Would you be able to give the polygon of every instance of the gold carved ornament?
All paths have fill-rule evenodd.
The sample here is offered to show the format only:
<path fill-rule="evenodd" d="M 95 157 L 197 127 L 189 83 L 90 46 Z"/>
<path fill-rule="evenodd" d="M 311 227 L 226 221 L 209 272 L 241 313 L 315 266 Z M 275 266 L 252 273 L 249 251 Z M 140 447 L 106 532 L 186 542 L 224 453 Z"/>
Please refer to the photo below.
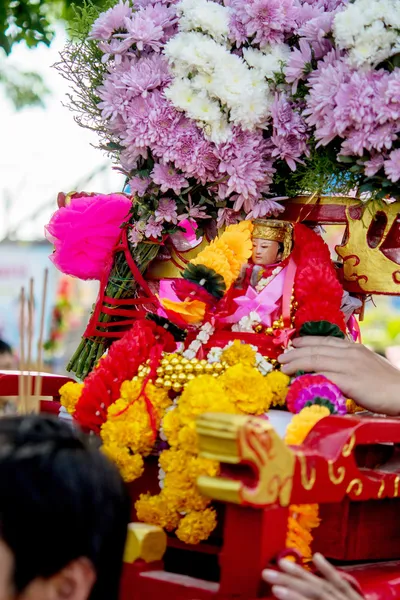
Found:
<path fill-rule="evenodd" d="M 290 502 L 295 465 L 295 457 L 292 451 L 287 447 L 267 421 L 253 417 L 240 415 L 214 414 L 205 415 L 198 419 L 197 428 L 199 439 L 200 455 L 230 465 L 246 464 L 251 466 L 255 473 L 255 487 L 247 487 L 241 480 L 218 477 L 214 478 L 202 477 L 198 478 L 198 486 L 201 493 L 215 500 L 259 507 L 263 507 L 274 504 L 288 506 Z"/>
<path fill-rule="evenodd" d="M 398 202 L 384 206 L 380 203 L 371 203 L 364 211 L 361 219 L 352 219 L 348 206 L 346 210 L 348 225 L 348 240 L 344 245 L 335 247 L 338 254 L 343 260 L 345 281 L 356 283 L 364 293 L 379 293 L 400 295 L 400 265 L 386 256 L 382 251 L 382 246 L 391 230 L 396 224 L 396 220 L 400 218 L 400 206 Z M 384 218 L 385 225 L 380 239 L 375 248 L 368 241 L 368 234 L 378 215 Z"/>

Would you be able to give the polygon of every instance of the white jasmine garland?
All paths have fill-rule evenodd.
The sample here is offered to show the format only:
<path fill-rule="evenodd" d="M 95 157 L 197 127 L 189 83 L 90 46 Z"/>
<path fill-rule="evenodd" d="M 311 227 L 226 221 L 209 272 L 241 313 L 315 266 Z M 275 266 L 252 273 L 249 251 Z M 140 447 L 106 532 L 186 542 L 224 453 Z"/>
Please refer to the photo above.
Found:
<path fill-rule="evenodd" d="M 202 345 L 207 343 L 212 334 L 214 333 L 215 329 L 211 323 L 207 322 L 201 327 L 196 339 L 192 341 L 188 348 L 184 351 L 183 356 L 189 360 L 195 358 Z"/>
<path fill-rule="evenodd" d="M 257 292 L 261 292 L 276 276 L 280 273 L 283 267 L 276 267 L 272 272 L 270 276 L 266 278 L 261 278 L 260 280 L 256 286 L 256 290 Z"/>
<path fill-rule="evenodd" d="M 232 326 L 232 331 L 237 332 L 245 332 L 254 333 L 254 327 L 261 323 L 261 318 L 256 311 L 253 311 L 247 316 L 241 318 L 238 323 L 237 323 Z"/>

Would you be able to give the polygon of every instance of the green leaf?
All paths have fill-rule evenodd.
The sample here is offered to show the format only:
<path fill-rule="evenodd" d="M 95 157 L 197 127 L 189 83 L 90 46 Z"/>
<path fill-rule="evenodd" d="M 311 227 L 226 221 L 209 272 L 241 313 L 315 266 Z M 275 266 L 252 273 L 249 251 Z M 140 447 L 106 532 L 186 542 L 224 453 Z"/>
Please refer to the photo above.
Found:
<path fill-rule="evenodd" d="M 325 320 L 319 321 L 309 321 L 303 324 L 300 330 L 300 336 L 313 336 L 326 337 L 330 336 L 339 338 L 344 339 L 345 335 L 336 324 L 331 323 Z"/>
<path fill-rule="evenodd" d="M 350 164 L 354 163 L 354 157 L 345 155 L 338 155 L 338 161 L 345 164 Z"/>

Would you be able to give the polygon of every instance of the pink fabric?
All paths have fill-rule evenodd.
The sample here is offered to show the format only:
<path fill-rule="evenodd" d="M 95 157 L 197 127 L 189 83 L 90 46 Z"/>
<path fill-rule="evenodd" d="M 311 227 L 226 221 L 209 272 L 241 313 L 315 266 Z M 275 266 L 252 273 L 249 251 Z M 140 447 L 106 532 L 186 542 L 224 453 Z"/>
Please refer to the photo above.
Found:
<path fill-rule="evenodd" d="M 259 294 L 253 287 L 249 286 L 245 295 L 239 297 L 234 300 L 239 306 L 238 310 L 232 315 L 225 320 L 229 323 L 236 323 L 242 318 L 247 316 L 254 311 L 260 316 L 262 324 L 267 327 L 271 325 L 273 313 L 277 310 L 279 301 L 282 297 L 287 268 L 286 266 Z"/>
<path fill-rule="evenodd" d="M 46 238 L 55 245 L 55 252 L 49 257 L 61 272 L 84 280 L 91 279 L 100 280 L 105 269 L 111 268 L 112 252 L 121 231 L 121 225 L 126 221 L 132 204 L 130 199 L 122 194 L 111 194 L 109 195 L 79 196 L 73 198 L 68 206 L 61 207 L 55 212 L 45 230 Z"/>
<path fill-rule="evenodd" d="M 180 301 L 179 297 L 176 294 L 173 289 L 173 280 L 160 280 L 159 285 L 159 296 L 160 300 L 165 299 L 179 303 Z M 157 309 L 157 315 L 167 318 L 167 313 L 161 308 Z"/>

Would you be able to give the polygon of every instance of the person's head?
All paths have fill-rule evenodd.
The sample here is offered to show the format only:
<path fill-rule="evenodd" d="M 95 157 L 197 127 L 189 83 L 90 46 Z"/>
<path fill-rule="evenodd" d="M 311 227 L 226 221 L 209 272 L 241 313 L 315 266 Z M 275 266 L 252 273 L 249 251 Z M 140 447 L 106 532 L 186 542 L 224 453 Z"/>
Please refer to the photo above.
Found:
<path fill-rule="evenodd" d="M 0 600 L 117 600 L 123 553 L 129 517 L 129 502 L 124 484 L 115 467 L 98 451 L 89 447 L 86 440 L 73 430 L 71 426 L 51 417 L 29 416 L 25 417 L 7 417 L 0 419 Z"/>
<path fill-rule="evenodd" d="M 2 340 L 0 340 L 0 370 L 12 370 L 16 368 L 16 362 L 11 346 Z"/>
<path fill-rule="evenodd" d="M 252 260 L 255 265 L 268 266 L 280 262 L 290 254 L 292 243 L 291 226 L 287 223 L 279 221 L 255 220 L 252 237 L 253 247 L 252 256 Z"/>

